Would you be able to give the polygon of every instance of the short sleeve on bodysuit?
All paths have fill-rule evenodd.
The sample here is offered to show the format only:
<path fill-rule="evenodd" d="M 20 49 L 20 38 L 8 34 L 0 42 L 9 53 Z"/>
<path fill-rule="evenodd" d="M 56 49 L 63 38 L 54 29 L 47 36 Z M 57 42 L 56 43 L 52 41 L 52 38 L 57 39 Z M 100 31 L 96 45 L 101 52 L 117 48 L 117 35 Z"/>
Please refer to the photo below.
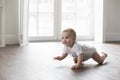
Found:
<path fill-rule="evenodd" d="M 66 47 L 64 47 L 63 50 L 63 54 L 68 54 Z"/>
<path fill-rule="evenodd" d="M 80 45 L 76 43 L 75 43 L 72 49 L 73 49 L 74 53 L 76 53 L 77 56 L 82 53 L 83 53 L 83 51 Z"/>

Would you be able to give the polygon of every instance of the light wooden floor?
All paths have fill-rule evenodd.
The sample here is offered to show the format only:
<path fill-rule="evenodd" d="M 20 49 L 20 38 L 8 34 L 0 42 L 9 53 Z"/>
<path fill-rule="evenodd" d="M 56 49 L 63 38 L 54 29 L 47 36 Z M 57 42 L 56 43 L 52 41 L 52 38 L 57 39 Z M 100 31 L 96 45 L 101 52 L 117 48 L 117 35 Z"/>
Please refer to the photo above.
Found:
<path fill-rule="evenodd" d="M 42 43 L 31 43 L 27 46 L 23 47 L 20 47 L 16 45 L 11 45 L 4 48 L 0 48 L 0 80 L 120 80 L 120 44 L 118 43 L 104 43 L 86 42 L 80 42 L 83 43 L 88 44 L 96 47 L 99 53 L 103 51 L 109 54 L 106 60 L 105 61 L 104 65 L 99 65 L 91 59 L 85 62 L 84 63 L 83 67 L 81 69 L 74 71 L 69 68 L 74 64 L 71 56 L 69 56 L 65 59 L 62 61 L 56 61 L 51 58 L 62 53 L 63 45 L 59 42 L 44 42 Z"/>

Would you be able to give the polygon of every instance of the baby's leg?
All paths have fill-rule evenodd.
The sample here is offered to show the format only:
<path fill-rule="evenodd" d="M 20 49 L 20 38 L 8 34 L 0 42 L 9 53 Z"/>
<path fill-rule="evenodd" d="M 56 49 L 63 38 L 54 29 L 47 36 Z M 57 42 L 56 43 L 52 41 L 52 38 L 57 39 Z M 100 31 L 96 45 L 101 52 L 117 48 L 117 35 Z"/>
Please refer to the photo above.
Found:
<path fill-rule="evenodd" d="M 95 52 L 92 57 L 97 63 L 102 64 L 107 56 L 107 54 L 103 52 L 101 57 L 97 52 Z"/>

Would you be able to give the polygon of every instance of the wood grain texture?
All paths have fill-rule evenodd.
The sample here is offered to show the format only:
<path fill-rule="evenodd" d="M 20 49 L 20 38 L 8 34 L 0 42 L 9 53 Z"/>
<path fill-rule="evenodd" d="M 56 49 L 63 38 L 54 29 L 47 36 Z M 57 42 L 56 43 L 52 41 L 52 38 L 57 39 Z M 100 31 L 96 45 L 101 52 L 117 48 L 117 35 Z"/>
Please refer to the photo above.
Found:
<path fill-rule="evenodd" d="M 52 42 L 34 43 L 29 43 L 29 45 L 22 47 L 20 47 L 16 45 L 11 45 L 4 48 L 0 48 L 0 80 L 119 80 L 120 78 L 119 73 L 120 75 L 120 68 L 119 70 L 120 64 L 120 43 L 105 43 L 89 42 L 85 41 L 87 42 L 80 42 L 83 43 L 88 44 L 96 47 L 97 51 L 100 52 L 104 52 L 108 53 L 108 56 L 105 61 L 103 65 L 99 65 L 94 61 L 92 59 L 88 59 L 90 60 L 84 62 L 82 67 L 79 69 L 75 71 L 74 71 L 70 69 L 71 67 L 74 63 L 71 56 L 69 56 L 65 59 L 61 61 L 57 61 L 53 60 L 53 57 L 62 53 L 63 45 L 59 42 Z"/>

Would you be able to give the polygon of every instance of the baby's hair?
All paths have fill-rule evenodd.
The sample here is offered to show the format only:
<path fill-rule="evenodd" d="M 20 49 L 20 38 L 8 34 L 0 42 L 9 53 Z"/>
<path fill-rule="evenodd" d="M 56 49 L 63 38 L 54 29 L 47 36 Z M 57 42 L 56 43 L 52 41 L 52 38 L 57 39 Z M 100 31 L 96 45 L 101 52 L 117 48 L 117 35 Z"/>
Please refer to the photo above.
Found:
<path fill-rule="evenodd" d="M 68 28 L 68 29 L 63 30 L 63 32 L 69 32 L 74 39 L 75 41 L 76 39 L 76 33 L 72 28 Z"/>

